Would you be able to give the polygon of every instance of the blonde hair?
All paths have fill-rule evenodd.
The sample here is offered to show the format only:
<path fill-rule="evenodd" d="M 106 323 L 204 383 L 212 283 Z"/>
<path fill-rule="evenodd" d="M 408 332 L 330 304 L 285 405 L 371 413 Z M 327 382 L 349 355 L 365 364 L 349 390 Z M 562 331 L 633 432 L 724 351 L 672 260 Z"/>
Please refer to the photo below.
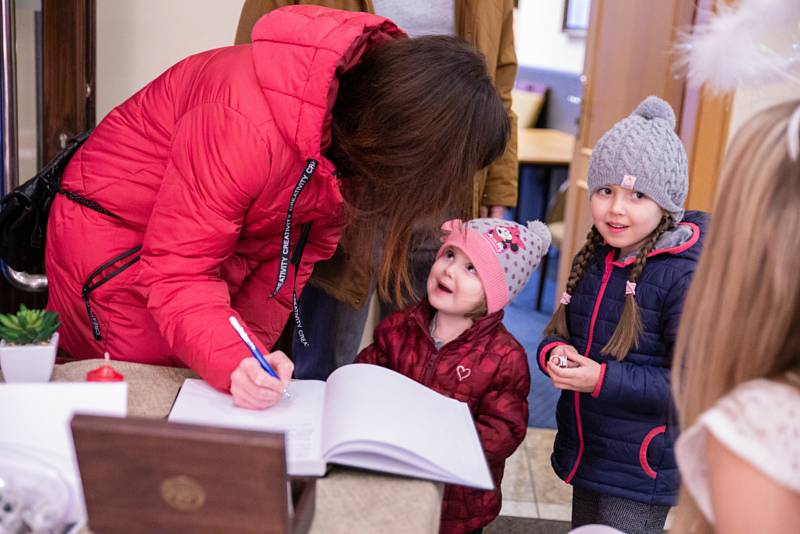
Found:
<path fill-rule="evenodd" d="M 716 209 L 693 282 L 688 293 L 676 343 L 672 385 L 681 423 L 685 429 L 695 423 L 700 415 L 742 382 L 762 377 L 791 382 L 797 385 L 800 366 L 800 194 L 800 162 L 791 160 L 787 152 L 787 125 L 790 115 L 800 104 L 797 100 L 767 109 L 751 119 L 736 136 L 723 168 Z M 674 532 L 709 532 L 713 530 L 689 494 L 682 487 Z"/>
<path fill-rule="evenodd" d="M 633 294 L 627 294 L 622 313 L 612 336 L 605 346 L 601 349 L 601 353 L 613 356 L 619 361 L 623 361 L 632 348 L 637 347 L 643 328 L 637 303 Z M 572 296 L 585 271 L 586 266 L 595 253 L 598 246 L 602 245 L 604 241 L 596 227 L 592 226 L 585 243 L 573 260 L 572 268 L 565 290 L 568 295 Z M 649 254 L 655 248 L 658 238 L 668 229 L 672 226 L 672 218 L 664 214 L 659 224 L 647 238 L 638 252 L 628 278 L 630 282 L 636 283 L 644 269 Z M 555 335 L 567 339 L 571 337 L 567 322 L 567 306 L 561 302 L 544 331 L 545 335 Z"/>
<path fill-rule="evenodd" d="M 485 292 L 484 290 L 483 296 L 480 303 L 477 305 L 475 309 L 465 314 L 465 317 L 475 320 L 479 319 L 486 316 L 488 312 L 488 310 Z"/>

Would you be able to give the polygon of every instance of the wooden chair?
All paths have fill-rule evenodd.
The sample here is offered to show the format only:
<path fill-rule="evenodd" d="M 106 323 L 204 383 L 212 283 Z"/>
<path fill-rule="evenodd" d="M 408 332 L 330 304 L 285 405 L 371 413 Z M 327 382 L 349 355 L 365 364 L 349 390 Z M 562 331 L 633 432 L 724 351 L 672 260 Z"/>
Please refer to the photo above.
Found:
<path fill-rule="evenodd" d="M 538 126 L 543 127 L 544 112 L 547 101 L 549 89 L 546 85 L 535 82 L 518 82 L 511 93 L 512 99 L 512 109 L 517 116 L 519 128 L 530 128 Z"/>

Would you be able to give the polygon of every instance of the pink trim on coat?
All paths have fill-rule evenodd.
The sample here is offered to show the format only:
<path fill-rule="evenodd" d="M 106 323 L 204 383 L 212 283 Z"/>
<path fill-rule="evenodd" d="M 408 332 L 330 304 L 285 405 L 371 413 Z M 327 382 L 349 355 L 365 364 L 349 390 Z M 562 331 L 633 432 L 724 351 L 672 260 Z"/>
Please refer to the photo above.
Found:
<path fill-rule="evenodd" d="M 601 366 L 599 378 L 597 383 L 594 389 L 590 395 L 594 398 L 598 398 L 603 385 L 604 377 L 606 370 L 607 364 L 602 362 Z"/>
<path fill-rule="evenodd" d="M 700 234 L 700 229 L 696 224 L 689 222 L 681 222 L 680 225 L 686 225 L 690 226 L 692 230 L 692 237 L 684 243 L 670 248 L 655 250 L 647 255 L 648 258 L 662 253 L 675 254 L 682 252 L 690 248 L 699 240 Z M 632 257 L 622 262 L 618 261 L 613 263 L 614 266 L 619 267 L 625 267 L 635 262 L 637 257 Z"/>
<path fill-rule="evenodd" d="M 666 432 L 666 425 L 661 425 L 650 430 L 641 443 L 639 454 L 639 459 L 641 467 L 650 478 L 655 479 L 658 474 L 652 469 L 647 460 L 647 449 L 654 438 L 659 434 Z"/>
<path fill-rule="evenodd" d="M 569 474 L 565 480 L 565 482 L 569 484 L 575 475 L 581 459 L 584 448 L 584 442 L 582 430 L 582 423 L 580 413 L 580 392 L 574 391 L 574 404 L 579 440 L 579 449 L 575 463 Z"/>
<path fill-rule="evenodd" d="M 549 351 L 560 345 L 566 345 L 567 343 L 559 341 L 555 341 L 548 344 L 544 346 L 540 352 L 539 357 L 539 362 L 540 366 L 545 373 L 549 375 L 546 365 L 545 357 Z"/>
<path fill-rule="evenodd" d="M 595 324 L 604 293 L 613 270 L 613 258 L 616 251 L 612 250 L 606 255 L 605 262 L 605 269 L 601 285 L 596 300 L 591 320 L 587 344 L 584 355 L 585 357 L 589 357 Z M 566 483 L 570 483 L 576 472 L 579 466 L 584 448 L 584 443 L 582 429 L 582 424 L 580 414 L 580 393 L 575 391 L 574 401 L 576 416 L 576 422 L 578 427 L 579 449 L 576 460 L 569 474 L 565 480 Z"/>

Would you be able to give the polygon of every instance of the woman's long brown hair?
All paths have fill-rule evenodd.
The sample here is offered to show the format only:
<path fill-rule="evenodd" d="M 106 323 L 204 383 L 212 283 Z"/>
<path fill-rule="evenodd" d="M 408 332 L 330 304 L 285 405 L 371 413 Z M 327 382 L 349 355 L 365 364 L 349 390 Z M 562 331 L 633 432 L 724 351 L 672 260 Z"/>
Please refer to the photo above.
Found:
<path fill-rule="evenodd" d="M 377 286 L 381 298 L 401 305 L 407 295 L 414 295 L 409 269 L 409 252 L 415 232 L 434 230 L 443 219 L 467 216 L 472 196 L 474 174 L 503 154 L 510 134 L 509 118 L 487 72 L 483 58 L 464 41 L 453 37 L 431 36 L 390 41 L 371 50 L 353 70 L 340 77 L 340 87 L 333 111 L 332 144 L 326 155 L 337 167 L 342 177 L 344 197 L 348 208 L 349 223 L 342 241 L 343 248 L 352 261 L 371 262 L 376 245 L 382 251 L 377 269 Z"/>
<path fill-rule="evenodd" d="M 694 279 L 687 296 L 676 343 L 672 385 L 683 429 L 693 425 L 701 414 L 741 383 L 761 377 L 790 382 L 799 387 L 800 357 L 800 215 L 800 161 L 792 161 L 787 152 L 787 125 L 789 117 L 800 104 L 800 99 L 764 110 L 750 119 L 736 136 L 723 168 L 715 212 Z M 689 494 L 682 488 L 673 532 L 709 532 L 713 530 Z"/>

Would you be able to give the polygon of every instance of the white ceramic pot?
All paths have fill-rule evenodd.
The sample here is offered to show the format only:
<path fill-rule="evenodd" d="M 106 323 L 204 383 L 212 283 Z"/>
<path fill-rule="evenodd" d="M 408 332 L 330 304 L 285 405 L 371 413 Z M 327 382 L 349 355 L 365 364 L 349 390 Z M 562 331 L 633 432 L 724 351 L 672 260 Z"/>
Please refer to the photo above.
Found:
<path fill-rule="evenodd" d="M 6 382 L 46 382 L 50 380 L 54 366 L 57 349 L 59 333 L 55 332 L 48 345 L 6 345 L 4 341 L 0 341 L 0 369 Z"/>

